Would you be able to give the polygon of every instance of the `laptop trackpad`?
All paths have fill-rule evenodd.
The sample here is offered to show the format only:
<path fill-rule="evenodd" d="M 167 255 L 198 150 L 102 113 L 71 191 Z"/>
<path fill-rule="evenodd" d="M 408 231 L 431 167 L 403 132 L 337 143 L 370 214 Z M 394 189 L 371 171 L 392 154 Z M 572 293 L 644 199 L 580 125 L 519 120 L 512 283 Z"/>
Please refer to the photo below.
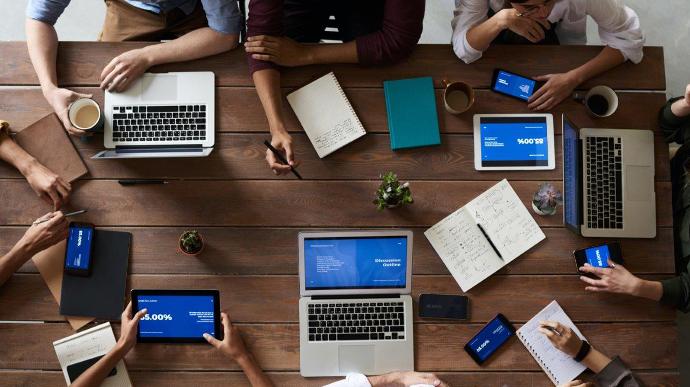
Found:
<path fill-rule="evenodd" d="M 144 101 L 158 101 L 173 100 L 177 99 L 177 75 L 167 75 L 157 74 L 154 76 L 147 76 L 143 78 L 141 99 Z"/>
<path fill-rule="evenodd" d="M 651 201 L 652 197 L 654 178 L 653 172 L 651 167 L 635 166 L 626 166 L 625 179 L 625 185 L 626 193 L 625 200 L 634 201 Z"/>
<path fill-rule="evenodd" d="M 371 345 L 343 345 L 339 347 L 339 370 L 341 374 L 352 373 L 361 373 L 366 375 L 374 373 L 375 369 L 375 346 Z"/>

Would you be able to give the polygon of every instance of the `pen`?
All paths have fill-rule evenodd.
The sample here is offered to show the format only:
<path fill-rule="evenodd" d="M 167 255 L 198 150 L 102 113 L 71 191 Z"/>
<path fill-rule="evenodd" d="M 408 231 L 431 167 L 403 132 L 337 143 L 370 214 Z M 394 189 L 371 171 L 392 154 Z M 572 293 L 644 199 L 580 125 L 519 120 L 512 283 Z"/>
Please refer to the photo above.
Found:
<path fill-rule="evenodd" d="M 477 225 L 480 230 L 491 246 L 500 259 L 503 260 L 502 256 L 490 238 L 482 226 L 478 223 Z"/>
<path fill-rule="evenodd" d="M 64 214 L 65 217 L 69 217 L 74 216 L 85 213 L 88 211 L 85 209 L 81 209 L 83 210 L 80 210 Z M 39 224 L 47 221 L 53 218 L 49 218 L 47 219 L 46 219 L 34 222 L 33 224 Z"/>
<path fill-rule="evenodd" d="M 118 180 L 119 185 L 127 186 L 145 184 L 168 184 L 168 181 L 160 179 L 126 179 L 122 180 Z"/>
<path fill-rule="evenodd" d="M 542 325 L 540 326 L 546 329 L 555 333 L 556 335 L 561 336 L 563 335 L 556 329 L 550 326 L 546 325 Z"/>
<path fill-rule="evenodd" d="M 264 143 L 274 154 L 279 160 L 282 164 L 287 165 L 289 165 L 289 163 L 276 148 L 273 147 L 268 140 L 265 140 Z M 300 174 L 295 170 L 293 166 L 290 165 L 290 168 L 293 173 L 297 178 L 301 180 L 302 178 Z"/>

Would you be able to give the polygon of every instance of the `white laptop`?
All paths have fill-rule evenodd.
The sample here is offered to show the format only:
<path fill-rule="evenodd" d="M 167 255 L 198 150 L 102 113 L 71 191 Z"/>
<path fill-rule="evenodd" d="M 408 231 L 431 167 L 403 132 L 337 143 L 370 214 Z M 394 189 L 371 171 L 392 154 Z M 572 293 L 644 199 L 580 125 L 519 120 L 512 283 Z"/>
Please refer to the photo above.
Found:
<path fill-rule="evenodd" d="M 656 236 L 656 214 L 654 176 L 654 136 L 651 130 L 634 130 L 587 128 L 579 129 L 564 114 L 562 118 L 563 126 L 564 223 L 567 228 L 582 236 L 591 237 L 652 238 Z"/>
<path fill-rule="evenodd" d="M 300 331 L 300 374 L 305 377 L 328 376 L 343 376 L 354 372 L 369 375 L 382 374 L 398 370 L 414 370 L 413 335 L 413 308 L 411 296 L 412 240 L 412 231 L 354 231 L 350 232 L 303 232 L 299 234 L 299 248 L 300 296 L 299 309 Z"/>
<path fill-rule="evenodd" d="M 212 152 L 215 139 L 215 78 L 213 72 L 172 72 L 158 74 L 146 73 L 139 79 L 135 81 L 127 91 L 119 93 L 105 92 L 105 110 L 104 145 L 106 150 L 94 155 L 92 159 L 129 158 L 195 157 L 207 156 Z"/>

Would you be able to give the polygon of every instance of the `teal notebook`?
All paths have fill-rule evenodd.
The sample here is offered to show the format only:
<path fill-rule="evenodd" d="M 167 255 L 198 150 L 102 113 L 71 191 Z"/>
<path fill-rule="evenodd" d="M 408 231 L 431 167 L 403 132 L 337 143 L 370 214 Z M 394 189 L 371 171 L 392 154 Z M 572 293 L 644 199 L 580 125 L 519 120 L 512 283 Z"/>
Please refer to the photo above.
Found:
<path fill-rule="evenodd" d="M 440 144 L 440 139 L 435 95 L 432 77 L 416 78 L 388 81 L 384 81 L 384 90 L 387 112 L 391 146 L 393 150 L 426 146 Z"/>

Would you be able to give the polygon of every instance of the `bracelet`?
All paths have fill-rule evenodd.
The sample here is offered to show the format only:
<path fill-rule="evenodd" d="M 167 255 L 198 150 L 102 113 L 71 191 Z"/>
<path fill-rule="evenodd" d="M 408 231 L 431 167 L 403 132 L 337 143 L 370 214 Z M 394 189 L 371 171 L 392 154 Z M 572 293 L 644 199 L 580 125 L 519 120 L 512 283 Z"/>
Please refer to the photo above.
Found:
<path fill-rule="evenodd" d="M 583 340 L 580 348 L 578 352 L 574 358 L 575 361 L 580 362 L 588 355 L 591 349 L 590 345 L 587 341 Z"/>

